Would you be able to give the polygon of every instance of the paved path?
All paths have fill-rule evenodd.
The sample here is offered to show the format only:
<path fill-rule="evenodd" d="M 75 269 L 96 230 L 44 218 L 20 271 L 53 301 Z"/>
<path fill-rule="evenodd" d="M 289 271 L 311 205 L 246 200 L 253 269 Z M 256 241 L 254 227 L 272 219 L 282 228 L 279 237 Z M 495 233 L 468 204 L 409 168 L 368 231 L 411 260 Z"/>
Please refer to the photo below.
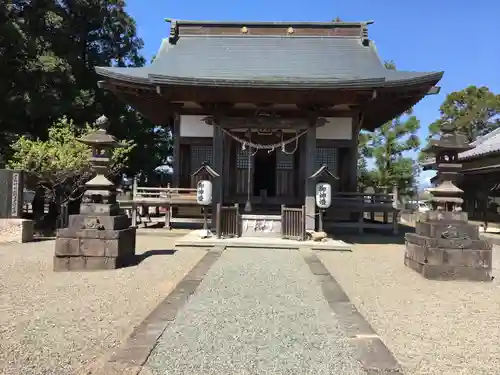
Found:
<path fill-rule="evenodd" d="M 366 374 L 356 357 L 355 349 L 349 342 L 346 334 L 322 293 L 321 287 L 299 251 L 262 249 L 230 249 L 225 251 L 208 272 L 194 294 L 163 333 L 145 365 L 145 369 L 140 373 L 165 374 L 211 375 L 282 374 L 347 374 L 351 375 Z"/>

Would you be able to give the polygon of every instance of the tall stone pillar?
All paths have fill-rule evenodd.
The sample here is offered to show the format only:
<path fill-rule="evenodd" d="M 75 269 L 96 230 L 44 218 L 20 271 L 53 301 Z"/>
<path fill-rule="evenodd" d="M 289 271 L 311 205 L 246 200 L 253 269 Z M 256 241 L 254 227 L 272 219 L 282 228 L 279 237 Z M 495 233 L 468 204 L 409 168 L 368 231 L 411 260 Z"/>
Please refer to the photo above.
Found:
<path fill-rule="evenodd" d="M 305 185 L 305 207 L 306 217 L 305 222 L 306 230 L 315 230 L 315 213 L 316 209 L 315 200 L 315 181 L 308 177 L 312 175 L 316 172 L 316 127 L 314 126 L 309 128 L 305 136 L 304 159 Z"/>
<path fill-rule="evenodd" d="M 68 228 L 58 229 L 55 246 L 54 271 L 106 270 L 118 268 L 133 263 L 135 259 L 136 227 L 130 227 L 130 219 L 122 213 L 116 200 L 116 190 L 114 184 L 105 176 L 108 172 L 110 161 L 110 154 L 112 149 L 119 146 L 115 138 L 106 132 L 108 121 L 105 116 L 101 116 L 96 122 L 98 130 L 79 139 L 80 142 L 91 147 L 92 155 L 89 160 L 91 168 L 95 175 L 91 180 L 86 183 L 79 214 L 70 216 Z"/>

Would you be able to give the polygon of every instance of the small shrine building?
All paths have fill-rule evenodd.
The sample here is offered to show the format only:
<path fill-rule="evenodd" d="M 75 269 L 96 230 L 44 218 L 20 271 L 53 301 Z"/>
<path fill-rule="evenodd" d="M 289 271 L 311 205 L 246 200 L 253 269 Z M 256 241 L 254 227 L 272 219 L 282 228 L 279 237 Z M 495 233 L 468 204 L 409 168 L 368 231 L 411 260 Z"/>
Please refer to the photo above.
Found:
<path fill-rule="evenodd" d="M 283 205 L 305 205 L 306 229 L 314 229 L 315 197 L 315 183 L 309 177 L 323 165 L 339 179 L 334 187 L 337 192 L 357 192 L 358 135 L 361 129 L 372 130 L 404 112 L 427 95 L 438 91 L 436 86 L 444 72 L 395 71 L 386 69 L 368 32 L 368 26 L 373 22 L 224 22 L 170 20 L 170 35 L 164 39 L 152 64 L 144 67 L 99 67 L 95 69 L 102 78 L 100 87 L 110 91 L 155 123 L 172 125 L 174 141 L 174 187 L 194 187 L 196 182 L 190 176 L 206 161 L 220 175 L 213 187 L 213 200 L 227 205 L 250 202 L 253 212 L 272 211 Z"/>

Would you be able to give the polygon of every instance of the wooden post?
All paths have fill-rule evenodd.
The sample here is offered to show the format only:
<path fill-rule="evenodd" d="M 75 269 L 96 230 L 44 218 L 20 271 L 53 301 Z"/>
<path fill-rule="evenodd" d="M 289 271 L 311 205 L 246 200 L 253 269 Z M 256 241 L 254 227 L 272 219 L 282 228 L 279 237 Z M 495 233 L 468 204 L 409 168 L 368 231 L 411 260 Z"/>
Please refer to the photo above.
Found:
<path fill-rule="evenodd" d="M 316 156 L 316 127 L 311 126 L 308 130 L 305 136 L 304 164 L 305 180 L 305 230 L 315 230 L 315 181 L 309 178 L 315 172 Z"/>
<path fill-rule="evenodd" d="M 399 222 L 398 218 L 399 214 L 399 210 L 395 209 L 394 208 L 392 215 L 393 233 L 395 235 L 397 235 L 399 232 Z"/>
<path fill-rule="evenodd" d="M 240 204 L 236 203 L 233 205 L 235 206 L 236 216 L 236 237 L 240 237 L 241 235 L 240 215 L 239 212 L 239 205 Z"/>
<path fill-rule="evenodd" d="M 172 207 L 169 203 L 166 208 L 165 217 L 165 227 L 169 230 L 171 230 L 171 225 L 172 211 Z"/>
<path fill-rule="evenodd" d="M 172 215 L 171 206 L 171 184 L 169 183 L 167 184 L 167 188 L 166 195 L 167 203 L 165 207 L 165 228 L 171 230 L 171 213 Z"/>
<path fill-rule="evenodd" d="M 306 238 L 306 221 L 305 223 L 306 211 L 304 204 L 301 208 L 302 210 L 301 215 L 302 219 L 301 222 L 302 236 L 302 240 L 305 240 Z"/>
<path fill-rule="evenodd" d="M 285 207 L 287 207 L 283 204 L 281 204 L 281 238 L 284 238 L 285 234 L 286 234 L 284 230 L 286 228 L 285 219 Z"/>
<path fill-rule="evenodd" d="M 320 207 L 319 212 L 318 229 L 319 232 L 323 232 L 324 231 L 323 226 L 323 221 L 324 209 L 321 209 Z"/>
<path fill-rule="evenodd" d="M 221 176 L 212 180 L 213 191 L 212 192 L 212 217 L 214 212 L 216 212 L 218 203 L 222 203 L 223 183 L 224 176 L 223 173 L 224 144 L 223 143 L 223 134 L 218 125 L 213 125 L 213 144 L 212 153 L 213 169 Z"/>
<path fill-rule="evenodd" d="M 220 174 L 221 183 L 222 187 L 222 202 L 229 198 L 230 194 L 231 176 L 230 168 L 231 170 L 231 150 L 233 142 L 231 138 L 227 137 L 223 137 L 223 143 L 224 151 L 222 159 L 223 169 L 216 172 Z"/>
<path fill-rule="evenodd" d="M 375 211 L 373 211 L 373 208 L 376 202 L 375 201 L 375 196 L 373 195 L 371 195 L 370 200 L 370 202 L 372 206 L 370 213 L 370 219 L 372 222 L 375 221 L 376 217 L 375 216 Z"/>
<path fill-rule="evenodd" d="M 363 234 L 364 232 L 364 198 L 363 200 L 363 204 L 361 212 L 359 213 L 358 220 L 358 234 Z"/>
<path fill-rule="evenodd" d="M 131 225 L 134 227 L 138 226 L 137 225 L 137 208 L 135 202 L 135 201 L 137 198 L 137 192 L 138 186 L 137 177 L 134 177 L 133 181 L 132 198 L 132 218 L 131 222 L 132 221 Z"/>
<path fill-rule="evenodd" d="M 216 206 L 216 234 L 217 238 L 221 239 L 221 203 L 217 203 Z M 212 225 L 213 223 L 213 217 L 214 215 L 212 213 Z"/>
<path fill-rule="evenodd" d="M 131 223 L 132 228 L 137 226 L 137 208 L 133 200 L 132 202 Z"/>

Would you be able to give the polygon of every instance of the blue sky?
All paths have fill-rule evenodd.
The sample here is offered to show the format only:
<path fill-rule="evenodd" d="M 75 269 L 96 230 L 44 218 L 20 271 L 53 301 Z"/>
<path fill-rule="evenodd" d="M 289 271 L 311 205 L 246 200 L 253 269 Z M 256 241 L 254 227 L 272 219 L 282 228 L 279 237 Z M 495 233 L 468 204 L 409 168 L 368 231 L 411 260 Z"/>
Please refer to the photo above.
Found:
<path fill-rule="evenodd" d="M 325 1 L 317 0 L 262 0 L 244 1 L 205 0 L 172 2 L 163 0 L 127 0 L 127 9 L 137 22 L 139 34 L 145 42 L 144 55 L 149 59 L 158 49 L 162 39 L 168 35 L 169 27 L 164 18 L 207 20 L 293 21 L 327 21 L 339 17 L 345 21 L 356 21 L 375 20 L 374 24 L 369 27 L 369 37 L 374 40 L 382 59 L 395 61 L 399 70 L 432 71 L 446 71 L 440 85 L 442 89 L 439 95 L 427 97 L 415 107 L 415 114 L 421 121 L 420 135 L 423 140 L 427 133 L 427 125 L 439 117 L 439 107 L 447 93 L 460 90 L 469 85 L 488 86 L 494 93 L 500 93 L 500 0 L 422 0 L 413 2 L 390 0 Z M 429 173 L 423 173 L 422 183 L 429 179 Z"/>

